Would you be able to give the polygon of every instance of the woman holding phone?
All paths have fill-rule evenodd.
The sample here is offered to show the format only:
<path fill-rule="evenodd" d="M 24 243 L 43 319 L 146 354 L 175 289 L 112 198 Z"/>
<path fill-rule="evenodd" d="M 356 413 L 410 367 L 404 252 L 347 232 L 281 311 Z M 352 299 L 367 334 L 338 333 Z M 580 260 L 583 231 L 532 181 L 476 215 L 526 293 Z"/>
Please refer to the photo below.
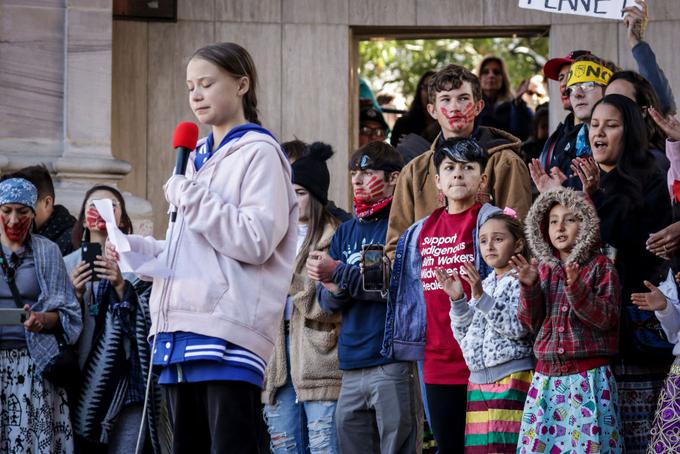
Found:
<path fill-rule="evenodd" d="M 107 224 L 95 206 L 95 201 L 111 202 L 117 227 L 125 234 L 133 233 L 132 223 L 126 211 L 124 198 L 118 190 L 112 187 L 101 185 L 92 187 L 86 194 L 72 236 L 75 251 L 64 258 L 82 310 L 84 323 L 83 333 L 77 346 L 83 381 L 74 410 L 74 427 L 79 447 L 85 452 L 134 452 L 142 416 L 145 388 L 145 380 L 150 350 L 146 339 L 150 325 L 147 299 L 139 298 L 132 284 L 136 279 L 134 275 L 120 272 L 116 255 L 102 253 L 108 237 Z M 150 435 L 154 448 L 158 448 L 155 427 L 155 412 L 152 405 L 146 420 L 146 434 Z"/>
<path fill-rule="evenodd" d="M 75 343 L 82 328 L 80 312 L 58 246 L 42 236 L 29 234 L 34 220 L 38 189 L 25 179 L 9 177 L 0 182 L 0 241 L 1 245 L 0 264 L 0 308 L 7 310 L 23 308 L 25 322 L 4 320 L 0 330 L 0 451 L 23 453 L 72 453 L 74 443 L 66 392 L 43 377 L 43 373 L 60 351 L 54 334 L 60 333 L 67 343 Z"/>

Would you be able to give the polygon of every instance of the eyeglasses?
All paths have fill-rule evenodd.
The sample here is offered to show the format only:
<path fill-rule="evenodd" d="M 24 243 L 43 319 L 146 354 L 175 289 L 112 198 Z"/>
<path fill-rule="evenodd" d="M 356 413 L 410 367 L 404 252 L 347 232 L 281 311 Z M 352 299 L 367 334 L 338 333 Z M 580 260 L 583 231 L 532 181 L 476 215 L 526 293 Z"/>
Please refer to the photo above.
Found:
<path fill-rule="evenodd" d="M 385 138 L 385 131 L 381 128 L 375 128 L 368 126 L 361 126 L 359 130 L 360 134 L 361 135 L 369 137 L 378 138 Z"/>
<path fill-rule="evenodd" d="M 602 85 L 592 81 L 590 82 L 584 82 L 575 84 L 569 87 L 564 92 L 569 96 L 574 92 L 578 92 L 583 94 L 588 93 L 592 91 L 598 87 L 602 88 Z"/>

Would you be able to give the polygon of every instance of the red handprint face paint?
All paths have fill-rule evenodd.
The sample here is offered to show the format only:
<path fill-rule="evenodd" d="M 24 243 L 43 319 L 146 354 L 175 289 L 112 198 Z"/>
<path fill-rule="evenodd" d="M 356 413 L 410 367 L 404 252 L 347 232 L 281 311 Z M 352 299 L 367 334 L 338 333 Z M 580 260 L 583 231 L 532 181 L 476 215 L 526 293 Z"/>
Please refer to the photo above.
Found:
<path fill-rule="evenodd" d="M 471 101 L 464 105 L 462 109 L 450 111 L 445 107 L 440 107 L 440 112 L 447 120 L 449 125 L 453 131 L 458 132 L 463 130 L 474 122 L 475 116 L 474 110 L 475 106 L 473 102 Z"/>
<path fill-rule="evenodd" d="M 27 214 L 18 216 L 13 219 L 4 212 L 1 216 L 4 229 L 6 235 L 9 240 L 15 242 L 20 242 L 24 240 L 30 228 L 33 217 L 31 214 Z"/>
<path fill-rule="evenodd" d="M 95 229 L 103 232 L 106 231 L 106 223 L 99 213 L 95 208 L 89 208 L 86 212 L 85 219 L 86 217 L 86 223 L 87 227 L 91 230 Z"/>
<path fill-rule="evenodd" d="M 379 175 L 374 174 L 367 179 L 365 177 L 362 183 L 354 183 L 354 195 L 357 200 L 364 201 L 372 201 L 383 197 L 385 186 L 384 178 Z"/>

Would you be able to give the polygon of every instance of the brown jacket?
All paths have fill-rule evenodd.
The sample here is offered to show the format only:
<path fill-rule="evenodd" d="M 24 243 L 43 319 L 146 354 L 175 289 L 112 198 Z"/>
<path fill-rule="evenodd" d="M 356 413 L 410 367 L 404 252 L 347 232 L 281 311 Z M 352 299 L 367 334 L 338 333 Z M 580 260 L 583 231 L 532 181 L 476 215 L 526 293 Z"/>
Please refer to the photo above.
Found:
<path fill-rule="evenodd" d="M 316 283 L 307 277 L 304 266 L 302 272 L 294 274 L 289 293 L 292 297 L 293 304 L 289 330 L 291 375 L 298 401 L 329 401 L 338 399 L 340 390 L 342 373 L 339 369 L 338 352 L 338 339 L 341 318 L 340 314 L 331 314 L 323 311 L 318 304 L 316 298 Z M 262 401 L 266 404 L 274 404 L 277 390 L 286 383 L 288 365 L 286 359 L 284 324 L 282 321 L 273 351 L 265 373 L 264 389 L 262 395 Z M 320 240 L 314 249 L 327 251 L 336 228 L 327 225 Z M 297 267 L 297 260 L 303 259 L 298 255 L 295 266 Z"/>
<path fill-rule="evenodd" d="M 501 208 L 510 207 L 516 211 L 521 220 L 525 217 L 531 205 L 531 181 L 527 167 L 518 154 L 521 144 L 519 139 L 504 131 L 487 127 L 479 127 L 478 141 L 487 150 L 489 157 L 485 172 L 487 176 L 487 186 L 492 197 L 491 203 Z M 428 151 L 409 162 L 403 169 L 398 179 L 390 214 L 387 234 L 386 253 L 393 258 L 399 238 L 413 223 L 430 214 L 442 205 L 439 199 L 434 177 L 436 173 L 433 158 L 435 146 L 441 137 L 437 137 Z"/>

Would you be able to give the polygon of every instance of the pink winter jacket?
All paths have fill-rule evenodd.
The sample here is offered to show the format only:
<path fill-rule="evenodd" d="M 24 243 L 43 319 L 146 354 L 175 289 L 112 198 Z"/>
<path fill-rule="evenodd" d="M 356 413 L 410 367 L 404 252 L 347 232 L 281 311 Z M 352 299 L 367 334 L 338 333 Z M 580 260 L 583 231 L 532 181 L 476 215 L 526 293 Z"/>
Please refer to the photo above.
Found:
<path fill-rule="evenodd" d="M 251 131 L 239 139 L 222 147 L 196 172 L 193 164 L 195 152 L 191 153 L 185 176 L 173 176 L 165 185 L 166 200 L 179 208 L 176 223 L 168 227 L 165 241 L 134 235 L 128 236 L 132 250 L 165 259 L 174 275 L 167 279 L 155 278 L 150 300 L 152 325 L 150 333 L 184 331 L 224 339 L 252 351 L 266 361 L 270 358 L 281 321 L 287 294 L 291 281 L 296 250 L 298 209 L 296 196 L 292 187 L 290 166 L 279 146 L 272 138 L 262 133 Z"/>

